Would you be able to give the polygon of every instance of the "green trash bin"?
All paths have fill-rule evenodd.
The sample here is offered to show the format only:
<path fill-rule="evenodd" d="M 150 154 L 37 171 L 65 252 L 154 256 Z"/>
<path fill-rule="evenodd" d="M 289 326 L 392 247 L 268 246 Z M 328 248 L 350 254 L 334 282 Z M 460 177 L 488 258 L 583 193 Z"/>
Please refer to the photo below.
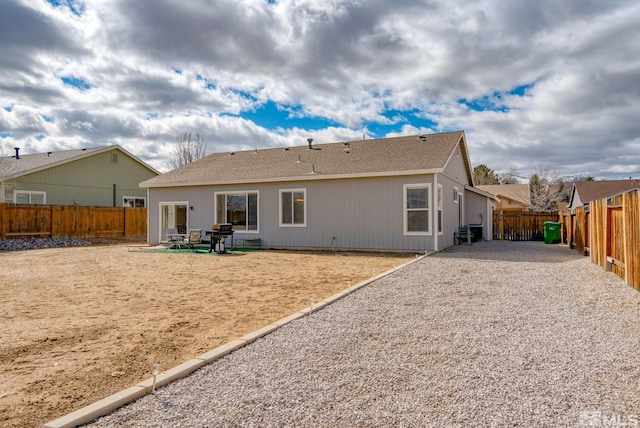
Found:
<path fill-rule="evenodd" d="M 543 223 L 544 235 L 544 240 L 546 244 L 555 244 L 561 242 L 560 234 L 562 223 L 558 222 L 552 222 L 548 221 Z"/>

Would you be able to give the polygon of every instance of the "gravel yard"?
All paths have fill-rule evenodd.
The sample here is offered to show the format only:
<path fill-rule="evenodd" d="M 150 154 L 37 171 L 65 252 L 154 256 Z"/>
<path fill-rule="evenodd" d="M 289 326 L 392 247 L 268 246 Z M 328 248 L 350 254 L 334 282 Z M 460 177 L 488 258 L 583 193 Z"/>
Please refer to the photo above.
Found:
<path fill-rule="evenodd" d="M 597 426 L 614 421 L 620 426 L 636 426 L 640 411 L 640 294 L 566 246 L 529 242 L 493 241 L 458 247 L 433 255 L 402 269 L 305 318 L 300 319 L 174 383 L 93 422 L 92 427 L 316 426 L 416 427 L 425 426 Z"/>

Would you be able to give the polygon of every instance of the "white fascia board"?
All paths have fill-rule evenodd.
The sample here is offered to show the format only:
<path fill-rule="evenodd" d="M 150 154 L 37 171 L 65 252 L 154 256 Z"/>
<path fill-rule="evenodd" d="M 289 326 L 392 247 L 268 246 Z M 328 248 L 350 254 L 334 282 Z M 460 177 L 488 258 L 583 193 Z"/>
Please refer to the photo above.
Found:
<path fill-rule="evenodd" d="M 320 173 L 309 174 L 304 176 L 288 177 L 278 177 L 262 179 L 235 180 L 225 181 L 207 181 L 176 183 L 166 183 L 155 185 L 145 185 L 144 182 L 140 183 L 140 187 L 147 188 L 188 187 L 195 186 L 230 185 L 239 184 L 269 183 L 282 182 L 306 181 L 327 180 L 333 180 L 363 178 L 392 177 L 401 176 L 423 175 L 438 173 L 442 173 L 443 169 L 430 169 L 428 170 L 394 171 L 375 173 L 347 174 L 342 174 L 324 175 Z"/>

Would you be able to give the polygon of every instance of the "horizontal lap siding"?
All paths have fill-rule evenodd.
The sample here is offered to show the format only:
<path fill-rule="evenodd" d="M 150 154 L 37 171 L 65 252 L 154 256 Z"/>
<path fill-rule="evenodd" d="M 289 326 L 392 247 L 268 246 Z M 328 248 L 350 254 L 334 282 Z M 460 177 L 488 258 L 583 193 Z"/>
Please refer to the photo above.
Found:
<path fill-rule="evenodd" d="M 159 202 L 188 201 L 194 208 L 189 211 L 189 227 L 209 230 L 214 218 L 214 192 L 259 191 L 259 233 L 255 234 L 238 231 L 233 235 L 237 239 L 260 239 L 263 247 L 310 248 L 336 248 L 419 251 L 433 248 L 433 236 L 404 236 L 403 231 L 403 184 L 426 182 L 427 176 L 414 177 L 401 177 L 274 183 L 225 186 L 203 186 L 182 188 L 150 189 L 149 198 L 150 231 L 149 242 L 157 242 L 160 218 Z M 294 189 L 305 188 L 307 201 L 307 227 L 279 227 L 279 189 Z M 432 176 L 427 179 L 432 183 Z"/>
<path fill-rule="evenodd" d="M 45 191 L 47 204 L 94 206 L 113 206 L 114 199 L 113 192 L 115 183 L 116 189 L 115 206 L 122 207 L 122 200 L 123 196 L 145 197 L 146 190 L 139 187 L 139 183 L 157 175 L 122 152 L 117 151 L 118 162 L 111 163 L 111 152 L 107 152 L 43 170 L 19 178 L 15 186 L 15 190 Z"/>

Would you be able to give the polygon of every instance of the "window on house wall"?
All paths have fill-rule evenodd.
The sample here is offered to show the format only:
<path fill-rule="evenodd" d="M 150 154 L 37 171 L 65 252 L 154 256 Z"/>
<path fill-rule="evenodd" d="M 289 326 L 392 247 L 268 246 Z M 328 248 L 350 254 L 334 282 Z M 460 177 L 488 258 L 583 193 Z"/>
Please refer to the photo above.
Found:
<path fill-rule="evenodd" d="M 286 190 L 280 190 L 280 226 L 293 226 L 306 227 L 306 189 L 288 189 Z"/>
<path fill-rule="evenodd" d="M 215 194 L 216 208 L 215 206 L 216 218 L 216 223 L 231 223 L 235 231 L 245 231 L 258 232 L 258 191 L 248 191 L 250 192 L 218 193 Z"/>
<path fill-rule="evenodd" d="M 404 218 L 405 228 L 405 234 L 414 234 L 423 235 L 431 233 L 430 222 L 430 212 L 429 201 L 431 189 L 431 184 L 413 184 L 411 185 L 404 185 L 404 206 L 405 214 Z"/>
<path fill-rule="evenodd" d="M 440 184 L 438 184 L 437 187 L 437 228 L 439 234 L 443 234 L 443 186 Z"/>
<path fill-rule="evenodd" d="M 46 204 L 46 192 L 40 191 L 27 191 L 17 190 L 13 192 L 13 202 L 19 204 Z"/>
<path fill-rule="evenodd" d="M 453 201 L 454 203 L 458 203 L 459 201 L 459 189 L 456 187 L 454 187 L 453 190 Z"/>
<path fill-rule="evenodd" d="M 160 241 L 163 242 L 167 241 L 167 234 L 186 234 L 188 229 L 188 202 L 160 202 L 160 208 L 161 212 Z"/>
<path fill-rule="evenodd" d="M 146 198 L 142 197 L 136 197 L 127 196 L 123 197 L 123 207 L 143 208 L 146 207 Z"/>

